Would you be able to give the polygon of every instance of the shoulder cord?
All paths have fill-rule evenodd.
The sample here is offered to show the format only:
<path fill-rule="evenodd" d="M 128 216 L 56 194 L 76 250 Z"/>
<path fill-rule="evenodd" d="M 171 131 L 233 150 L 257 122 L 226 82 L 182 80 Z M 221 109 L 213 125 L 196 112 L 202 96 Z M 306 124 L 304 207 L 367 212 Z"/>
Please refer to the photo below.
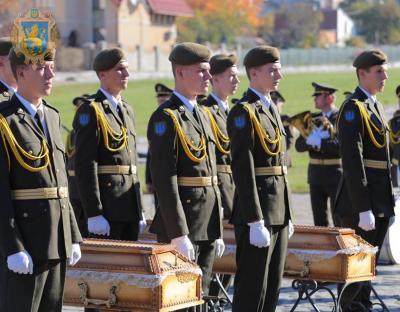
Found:
<path fill-rule="evenodd" d="M 275 130 L 276 134 L 276 139 L 272 140 L 262 127 L 254 112 L 250 107 L 248 104 L 243 104 L 243 107 L 248 111 L 250 119 L 255 130 L 259 138 L 262 147 L 267 155 L 274 156 L 279 154 L 281 150 L 281 135 L 280 131 L 278 127 L 277 126 Z M 276 144 L 276 148 L 274 152 L 267 146 L 266 142 L 270 144 Z"/>
<path fill-rule="evenodd" d="M 70 158 L 74 156 L 76 151 L 74 146 L 72 142 L 72 136 L 70 132 L 67 136 L 66 141 L 66 145 L 65 152 L 68 158 Z"/>
<path fill-rule="evenodd" d="M 223 144 L 229 144 L 230 141 L 228 137 L 224 135 L 224 134 L 218 126 L 218 125 L 214 117 L 211 112 L 208 108 L 204 107 L 204 110 L 207 114 L 209 118 L 211 126 L 216 142 L 216 146 L 221 153 L 225 154 L 229 154 L 229 149 L 224 149 Z"/>
<path fill-rule="evenodd" d="M 194 162 L 199 162 L 203 160 L 204 160 L 207 155 L 206 148 L 206 142 L 204 136 L 201 137 L 201 140 L 198 146 L 194 146 L 190 140 L 184 132 L 177 118 L 171 109 L 164 109 L 164 112 L 168 114 L 171 118 L 174 124 L 176 131 L 177 134 L 185 153 L 188 157 L 188 158 Z M 195 156 L 191 151 L 192 150 L 196 152 L 200 152 L 201 156 L 199 157 Z"/>
<path fill-rule="evenodd" d="M 13 154 L 20 165 L 25 169 L 31 172 L 38 172 L 46 168 L 50 163 L 49 151 L 47 141 L 43 138 L 42 143 L 41 150 L 38 155 L 34 155 L 30 152 L 25 151 L 18 143 L 4 116 L 0 114 L 0 131 L 3 142 L 7 153 L 9 169 L 11 168 L 10 156 L 9 151 L 7 146 L 9 146 Z M 25 158 L 32 161 L 40 160 L 42 162 L 43 160 L 43 165 L 35 167 L 29 165 L 24 159 Z"/>
<path fill-rule="evenodd" d="M 94 110 L 96 115 L 98 131 L 102 133 L 104 145 L 108 150 L 112 152 L 116 152 L 126 147 L 127 143 L 127 131 L 126 127 L 122 126 L 120 133 L 115 132 L 112 128 L 107 120 L 105 115 L 99 107 L 93 101 L 90 105 Z M 109 137 L 114 141 L 118 142 L 119 146 L 115 148 L 111 147 L 109 141 Z"/>

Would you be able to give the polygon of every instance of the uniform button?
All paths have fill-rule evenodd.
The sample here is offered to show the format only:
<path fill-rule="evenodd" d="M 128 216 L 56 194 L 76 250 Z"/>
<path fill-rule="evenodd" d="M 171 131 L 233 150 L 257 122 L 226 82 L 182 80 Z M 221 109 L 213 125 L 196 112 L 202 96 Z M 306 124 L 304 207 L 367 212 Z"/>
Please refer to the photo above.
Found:
<path fill-rule="evenodd" d="M 33 154 L 33 151 L 31 150 L 29 150 L 29 154 Z"/>
<path fill-rule="evenodd" d="M 261 187 L 257 187 L 258 190 L 261 191 Z"/>
<path fill-rule="evenodd" d="M 60 170 L 58 169 L 56 169 L 57 174 Z"/>
<path fill-rule="evenodd" d="M 28 213 L 24 212 L 26 213 L 23 213 L 23 217 L 26 218 L 28 217 Z"/>
<path fill-rule="evenodd" d="M 109 187 L 111 187 L 112 183 L 111 185 L 111 182 L 108 182 L 107 185 Z"/>
<path fill-rule="evenodd" d="M 191 203 L 191 200 L 189 199 L 185 201 L 187 202 L 185 203 Z"/>
<path fill-rule="evenodd" d="M 66 207 L 65 203 L 64 205 L 63 203 L 62 208 L 65 209 Z"/>

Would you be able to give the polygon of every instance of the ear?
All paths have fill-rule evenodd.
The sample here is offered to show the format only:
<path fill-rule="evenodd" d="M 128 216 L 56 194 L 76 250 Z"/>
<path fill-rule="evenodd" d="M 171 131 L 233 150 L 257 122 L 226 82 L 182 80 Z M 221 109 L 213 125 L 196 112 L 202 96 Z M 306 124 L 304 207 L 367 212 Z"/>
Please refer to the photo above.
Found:
<path fill-rule="evenodd" d="M 183 78 L 184 74 L 184 71 L 182 66 L 176 66 L 175 73 L 177 77 L 179 77 Z"/>
<path fill-rule="evenodd" d="M 0 67 L 4 67 L 5 65 L 5 61 L 4 56 L 0 56 Z"/>

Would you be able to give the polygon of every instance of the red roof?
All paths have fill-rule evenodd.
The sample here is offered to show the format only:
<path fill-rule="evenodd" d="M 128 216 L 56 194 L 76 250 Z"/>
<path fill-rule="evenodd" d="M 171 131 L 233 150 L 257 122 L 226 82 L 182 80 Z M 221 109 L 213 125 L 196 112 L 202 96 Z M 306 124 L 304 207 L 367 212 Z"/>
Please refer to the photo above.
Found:
<path fill-rule="evenodd" d="M 148 0 L 148 2 L 152 11 L 157 14 L 176 16 L 183 16 L 192 17 L 193 15 L 193 10 L 189 7 L 185 1 L 186 0 Z"/>

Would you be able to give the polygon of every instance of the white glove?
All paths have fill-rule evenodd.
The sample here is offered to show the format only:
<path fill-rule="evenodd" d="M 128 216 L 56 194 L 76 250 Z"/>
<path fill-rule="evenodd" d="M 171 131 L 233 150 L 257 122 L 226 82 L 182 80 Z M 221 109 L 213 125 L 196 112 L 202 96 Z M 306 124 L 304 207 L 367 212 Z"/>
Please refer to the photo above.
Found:
<path fill-rule="evenodd" d="M 221 207 L 220 212 L 220 217 L 222 221 L 224 218 L 224 209 L 225 208 Z"/>
<path fill-rule="evenodd" d="M 80 260 L 81 256 L 81 252 L 80 245 L 78 243 L 74 243 L 73 245 L 72 243 L 71 257 L 69 259 L 69 265 L 72 266 L 73 266 Z"/>
<path fill-rule="evenodd" d="M 99 215 L 94 217 L 88 218 L 88 231 L 91 233 L 99 235 L 104 235 L 109 236 L 110 234 L 110 226 L 108 222 L 102 215 Z"/>
<path fill-rule="evenodd" d="M 314 147 L 320 148 L 321 144 L 321 138 L 318 131 L 317 130 L 313 130 L 307 138 L 306 140 L 306 144 L 310 145 Z"/>
<path fill-rule="evenodd" d="M 293 224 L 291 220 L 289 220 L 288 227 L 288 238 L 290 239 L 294 233 L 294 228 Z"/>
<path fill-rule="evenodd" d="M 143 212 L 142 213 L 142 220 L 139 221 L 139 232 L 142 233 L 143 233 L 143 232 L 146 228 L 147 224 L 145 216 Z"/>
<path fill-rule="evenodd" d="M 264 226 L 264 222 L 265 221 L 262 220 L 247 224 L 250 226 L 250 232 L 249 236 L 250 244 L 260 248 L 264 247 L 268 247 L 270 244 L 270 234 L 266 227 Z"/>
<path fill-rule="evenodd" d="M 195 253 L 193 245 L 187 235 L 183 235 L 185 236 L 178 237 L 171 240 L 171 244 L 176 247 L 177 251 L 186 257 L 191 260 L 195 260 Z"/>
<path fill-rule="evenodd" d="M 23 251 L 18 252 L 7 257 L 7 263 L 8 269 L 16 273 L 23 274 L 33 274 L 33 262 L 31 257 L 27 251 L 23 250 Z"/>
<path fill-rule="evenodd" d="M 319 133 L 320 138 L 323 139 L 327 139 L 331 137 L 330 132 L 327 130 L 322 130 L 321 128 L 321 131 Z"/>
<path fill-rule="evenodd" d="M 225 248 L 225 246 L 224 242 L 222 238 L 220 238 L 215 241 L 215 253 L 216 257 L 221 258 L 223 256 Z"/>
<path fill-rule="evenodd" d="M 370 210 L 363 212 L 359 213 L 359 221 L 358 226 L 365 231 L 370 231 L 375 229 L 375 217 L 371 210 Z"/>

